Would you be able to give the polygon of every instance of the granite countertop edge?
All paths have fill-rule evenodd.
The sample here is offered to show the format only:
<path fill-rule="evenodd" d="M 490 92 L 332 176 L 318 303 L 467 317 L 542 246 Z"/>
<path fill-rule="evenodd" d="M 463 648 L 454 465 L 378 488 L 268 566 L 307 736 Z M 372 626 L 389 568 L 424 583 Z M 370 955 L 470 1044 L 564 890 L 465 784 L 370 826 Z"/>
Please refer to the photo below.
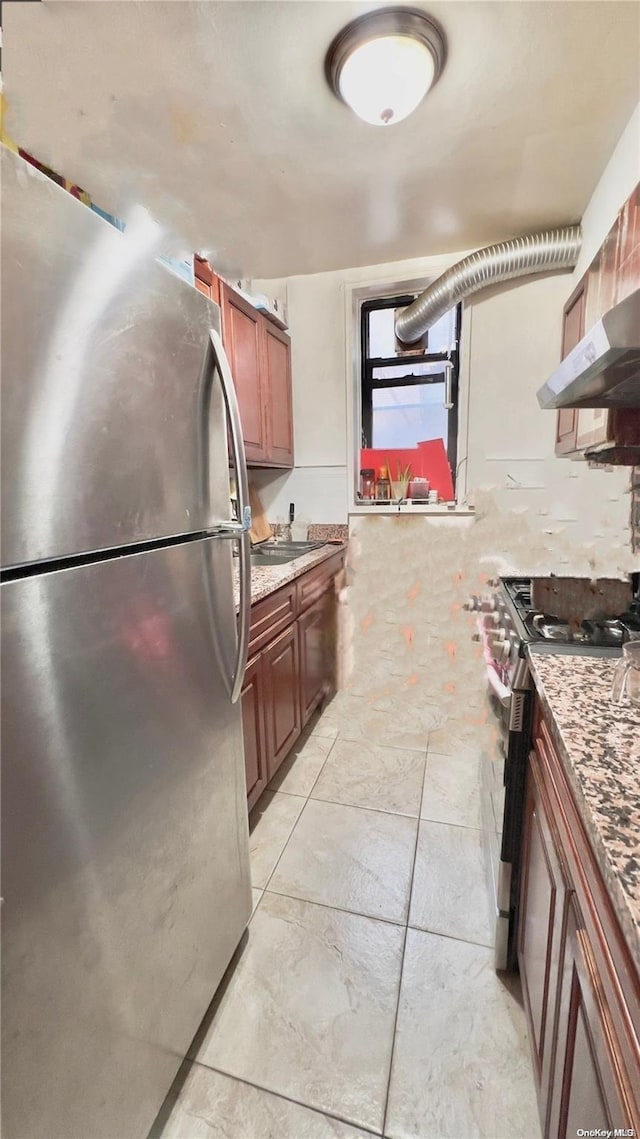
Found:
<path fill-rule="evenodd" d="M 346 552 L 347 542 L 334 542 L 325 544 L 282 565 L 252 567 L 251 576 L 251 601 L 252 605 L 264 599 L 270 595 L 337 553 Z M 234 588 L 236 613 L 239 607 L 239 574 L 238 567 L 234 558 Z"/>
<path fill-rule="evenodd" d="M 534 684 L 543 706 L 551 733 L 574 796 L 575 802 L 589 841 L 599 867 L 628 946 L 637 967 L 640 971 L 640 928 L 633 906 L 621 878 L 619 869 L 613 860 L 606 840 L 598 826 L 593 810 L 588 801 L 569 745 L 565 739 L 554 710 L 553 703 L 545 689 L 544 680 L 536 668 L 537 659 L 549 661 L 550 657 L 536 657 L 535 653 L 527 653 Z"/>

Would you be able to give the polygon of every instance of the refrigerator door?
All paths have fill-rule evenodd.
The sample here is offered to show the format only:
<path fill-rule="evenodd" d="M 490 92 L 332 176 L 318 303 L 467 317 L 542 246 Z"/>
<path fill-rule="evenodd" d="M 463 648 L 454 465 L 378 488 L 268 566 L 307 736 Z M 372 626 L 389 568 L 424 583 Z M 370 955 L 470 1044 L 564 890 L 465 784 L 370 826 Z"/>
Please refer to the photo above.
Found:
<path fill-rule="evenodd" d="M 3 991 L 3 1136 L 9 1139 L 144 1139 L 247 924 L 251 909 L 241 716 L 228 694 L 236 647 L 230 542 L 208 538 L 6 583 L 0 587 L 3 630 L 3 793 L 2 797 Z"/>
<path fill-rule="evenodd" d="M 10 567 L 206 530 L 229 517 L 228 453 L 222 389 L 208 374 L 212 358 L 209 330 L 219 322 L 219 308 L 152 258 L 158 230 L 143 210 L 130 219 L 124 235 L 12 152 L 2 146 L 2 548 L 3 566 Z M 208 448 L 207 481 L 203 482 L 202 447 Z M 208 414 L 203 428 L 204 404 Z"/>

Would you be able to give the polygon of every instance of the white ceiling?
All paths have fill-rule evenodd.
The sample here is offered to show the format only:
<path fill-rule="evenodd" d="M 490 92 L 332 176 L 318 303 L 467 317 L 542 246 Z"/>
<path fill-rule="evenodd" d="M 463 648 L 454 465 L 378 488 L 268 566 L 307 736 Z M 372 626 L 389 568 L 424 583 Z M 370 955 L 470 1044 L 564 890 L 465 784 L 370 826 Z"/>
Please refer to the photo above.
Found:
<path fill-rule="evenodd" d="M 470 248 L 550 224 L 577 221 L 640 94 L 640 4 L 622 2 L 496 2 L 492 0 L 438 0 L 422 6 L 445 28 L 449 53 L 443 76 L 414 116 L 387 130 L 363 124 L 329 92 L 323 73 L 324 52 L 335 33 L 352 17 L 379 5 L 331 0 L 123 1 L 46 0 L 5 4 L 3 60 L 8 133 L 20 144 L 87 189 L 100 205 L 124 216 L 133 201 L 141 202 L 190 249 L 208 250 L 223 273 L 245 277 L 273 277 L 395 260 Z"/>

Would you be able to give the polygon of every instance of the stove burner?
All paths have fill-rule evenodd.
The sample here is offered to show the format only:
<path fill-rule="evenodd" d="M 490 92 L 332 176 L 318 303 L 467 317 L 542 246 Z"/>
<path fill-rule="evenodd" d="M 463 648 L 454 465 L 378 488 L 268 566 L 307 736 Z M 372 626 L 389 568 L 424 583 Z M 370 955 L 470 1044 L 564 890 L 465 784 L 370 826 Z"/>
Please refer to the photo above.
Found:
<path fill-rule="evenodd" d="M 541 613 L 533 609 L 531 599 L 531 578 L 503 578 L 500 583 L 504 600 L 501 607 L 498 593 L 497 607 L 501 614 L 496 636 L 500 637 L 500 632 L 506 630 L 512 645 L 521 656 L 524 644 L 548 643 L 600 648 L 618 651 L 627 640 L 640 639 L 640 598 L 632 596 L 630 591 L 629 607 L 625 613 L 600 619 L 568 621 L 553 614 Z M 509 609 L 513 620 L 509 627 Z"/>
<path fill-rule="evenodd" d="M 528 613 L 525 619 L 525 625 L 532 639 L 568 643 L 617 647 L 634 636 L 634 631 L 620 620 L 616 619 L 598 621 L 586 620 L 579 624 L 573 624 L 550 615 L 537 613 Z"/>

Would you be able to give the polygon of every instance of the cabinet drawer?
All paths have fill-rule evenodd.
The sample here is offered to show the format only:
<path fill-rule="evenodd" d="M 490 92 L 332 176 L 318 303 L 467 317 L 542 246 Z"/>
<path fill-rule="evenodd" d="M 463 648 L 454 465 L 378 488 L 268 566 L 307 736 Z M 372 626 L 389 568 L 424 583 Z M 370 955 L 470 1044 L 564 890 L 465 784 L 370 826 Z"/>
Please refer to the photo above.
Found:
<path fill-rule="evenodd" d="M 293 582 L 253 605 L 251 611 L 251 617 L 249 647 L 249 656 L 251 657 L 295 620 L 297 613 L 296 598 L 297 594 L 296 583 Z"/>
<path fill-rule="evenodd" d="M 298 612 L 302 612 L 316 601 L 331 587 L 333 578 L 341 568 L 343 556 L 340 552 L 304 575 L 297 581 L 298 593 Z"/>

